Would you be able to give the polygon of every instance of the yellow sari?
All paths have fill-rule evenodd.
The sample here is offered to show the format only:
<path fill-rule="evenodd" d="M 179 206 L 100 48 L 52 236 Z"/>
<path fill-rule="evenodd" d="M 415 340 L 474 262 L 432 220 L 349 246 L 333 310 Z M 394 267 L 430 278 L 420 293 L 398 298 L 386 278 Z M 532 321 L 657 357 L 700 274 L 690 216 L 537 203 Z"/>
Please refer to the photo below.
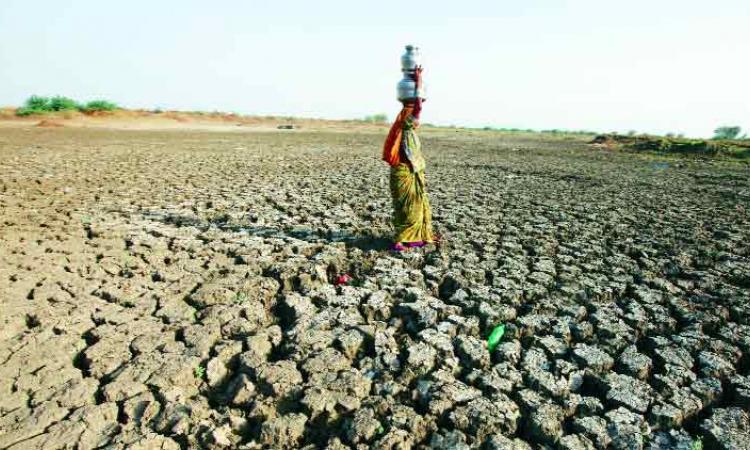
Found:
<path fill-rule="evenodd" d="M 400 129 L 399 138 L 397 142 L 399 149 L 398 158 L 392 158 L 390 178 L 390 187 L 394 212 L 393 219 L 393 224 L 395 231 L 395 243 L 434 242 L 431 220 L 431 210 L 425 186 L 425 161 L 422 153 L 420 140 L 415 131 L 417 126 L 409 108 L 405 108 L 394 126 L 399 125 Z"/>

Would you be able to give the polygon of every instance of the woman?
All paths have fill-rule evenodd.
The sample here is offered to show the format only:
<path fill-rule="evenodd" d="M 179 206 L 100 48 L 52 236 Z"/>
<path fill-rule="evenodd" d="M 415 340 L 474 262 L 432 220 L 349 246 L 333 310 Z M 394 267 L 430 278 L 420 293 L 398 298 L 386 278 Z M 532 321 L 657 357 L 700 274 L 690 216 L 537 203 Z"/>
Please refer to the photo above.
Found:
<path fill-rule="evenodd" d="M 420 247 L 434 241 L 431 223 L 431 210 L 425 187 L 425 161 L 422 154 L 420 141 L 415 131 L 418 128 L 423 99 L 418 96 L 422 81 L 422 68 L 418 66 L 414 73 L 415 81 L 415 98 L 403 101 L 403 107 L 392 127 L 384 144 L 383 159 L 391 166 L 390 185 L 394 211 L 393 223 L 395 231 L 393 251 L 402 251 L 410 247 Z"/>

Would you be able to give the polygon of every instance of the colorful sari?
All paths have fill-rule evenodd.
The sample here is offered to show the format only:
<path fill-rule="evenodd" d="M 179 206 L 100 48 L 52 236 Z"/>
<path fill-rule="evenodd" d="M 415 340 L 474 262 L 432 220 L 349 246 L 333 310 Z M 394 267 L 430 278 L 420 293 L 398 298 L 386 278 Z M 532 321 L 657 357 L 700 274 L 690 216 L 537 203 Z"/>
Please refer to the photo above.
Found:
<path fill-rule="evenodd" d="M 415 131 L 418 123 L 413 114 L 412 106 L 406 106 L 400 113 L 389 134 L 384 146 L 383 159 L 391 165 L 390 184 L 394 214 L 393 223 L 396 243 L 407 243 L 430 242 L 434 241 L 431 222 L 431 210 L 425 186 L 425 161 L 422 153 L 420 140 Z"/>

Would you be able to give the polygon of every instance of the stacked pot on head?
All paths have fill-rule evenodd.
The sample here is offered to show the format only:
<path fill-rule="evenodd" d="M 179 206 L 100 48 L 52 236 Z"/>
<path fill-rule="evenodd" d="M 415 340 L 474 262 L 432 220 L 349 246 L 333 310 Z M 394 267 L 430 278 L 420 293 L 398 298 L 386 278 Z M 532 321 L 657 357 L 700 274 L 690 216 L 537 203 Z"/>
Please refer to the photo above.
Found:
<path fill-rule="evenodd" d="M 424 82 L 420 87 L 419 92 L 416 92 L 415 71 L 417 67 L 421 65 L 421 55 L 418 47 L 411 45 L 407 45 L 405 52 L 401 57 L 401 64 L 403 77 L 399 82 L 397 86 L 397 96 L 399 101 L 406 101 L 415 99 L 416 97 L 425 98 L 425 93 Z"/>

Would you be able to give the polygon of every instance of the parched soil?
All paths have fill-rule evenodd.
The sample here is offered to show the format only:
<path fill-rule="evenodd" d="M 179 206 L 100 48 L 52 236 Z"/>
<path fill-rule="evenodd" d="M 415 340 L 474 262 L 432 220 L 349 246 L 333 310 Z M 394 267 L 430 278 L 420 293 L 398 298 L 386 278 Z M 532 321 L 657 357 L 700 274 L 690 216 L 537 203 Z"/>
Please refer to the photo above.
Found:
<path fill-rule="evenodd" d="M 397 255 L 388 252 L 390 205 L 387 168 L 378 158 L 384 132 L 305 131 L 237 133 L 10 127 L 0 131 L 0 449 L 356 448 L 515 449 L 694 449 L 750 449 L 750 169 L 711 161 L 664 160 L 592 149 L 577 140 L 530 138 L 478 132 L 427 131 L 423 140 L 428 159 L 427 183 L 442 244 Z M 501 323 L 507 329 L 498 347 L 489 353 L 486 338 Z M 353 278 L 346 284 L 335 284 L 343 273 Z"/>

